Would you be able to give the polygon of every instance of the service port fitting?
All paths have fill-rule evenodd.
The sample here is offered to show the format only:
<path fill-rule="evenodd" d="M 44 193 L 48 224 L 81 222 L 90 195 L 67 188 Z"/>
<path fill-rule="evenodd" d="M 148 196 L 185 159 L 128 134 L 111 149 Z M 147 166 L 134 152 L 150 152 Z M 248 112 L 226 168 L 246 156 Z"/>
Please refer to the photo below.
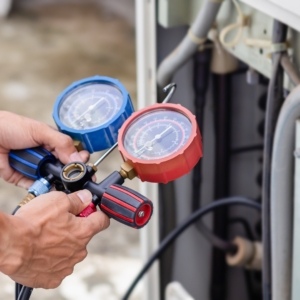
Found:
<path fill-rule="evenodd" d="M 244 238 L 240 237 L 237 237 L 231 242 L 237 246 L 237 252 L 233 254 L 228 253 L 226 256 L 227 265 L 232 266 L 245 267 L 246 269 L 261 270 L 262 268 L 262 243 L 257 241 L 253 242 Z"/>

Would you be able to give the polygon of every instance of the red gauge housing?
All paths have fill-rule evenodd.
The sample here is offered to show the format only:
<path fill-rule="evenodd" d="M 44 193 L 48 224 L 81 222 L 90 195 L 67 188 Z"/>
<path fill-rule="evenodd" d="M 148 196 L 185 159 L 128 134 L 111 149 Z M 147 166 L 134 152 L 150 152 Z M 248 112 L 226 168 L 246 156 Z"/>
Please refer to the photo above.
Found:
<path fill-rule="evenodd" d="M 168 183 L 168 182 L 179 178 L 192 170 L 202 156 L 202 140 L 200 131 L 197 124 L 195 116 L 190 111 L 179 104 L 165 103 L 167 104 L 155 104 L 140 110 L 132 114 L 125 122 L 119 130 L 118 141 L 118 148 L 124 161 L 128 162 L 133 167 L 139 178 L 143 181 L 159 183 Z M 162 109 L 175 111 L 180 113 L 187 117 L 191 123 L 192 129 L 190 136 L 187 141 L 178 151 L 160 159 L 146 160 L 135 157 L 127 152 L 124 145 L 124 141 L 127 130 L 133 121 L 141 116 L 157 109 Z"/>

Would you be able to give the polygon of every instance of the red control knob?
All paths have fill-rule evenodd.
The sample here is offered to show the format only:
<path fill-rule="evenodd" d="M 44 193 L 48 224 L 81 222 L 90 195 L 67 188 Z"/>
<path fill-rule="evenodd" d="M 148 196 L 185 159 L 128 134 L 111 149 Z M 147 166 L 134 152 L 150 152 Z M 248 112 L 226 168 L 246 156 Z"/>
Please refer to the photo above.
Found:
<path fill-rule="evenodd" d="M 141 228 L 147 224 L 150 219 L 152 215 L 153 209 L 153 205 L 151 201 L 147 198 L 135 191 L 130 188 L 115 184 L 109 187 L 105 192 L 102 197 L 100 205 L 101 210 L 114 219 L 128 226 L 135 228 Z"/>
<path fill-rule="evenodd" d="M 89 206 L 84 209 L 78 216 L 81 217 L 87 217 L 91 214 L 97 211 L 97 210 L 96 206 L 92 203 L 90 203 Z"/>

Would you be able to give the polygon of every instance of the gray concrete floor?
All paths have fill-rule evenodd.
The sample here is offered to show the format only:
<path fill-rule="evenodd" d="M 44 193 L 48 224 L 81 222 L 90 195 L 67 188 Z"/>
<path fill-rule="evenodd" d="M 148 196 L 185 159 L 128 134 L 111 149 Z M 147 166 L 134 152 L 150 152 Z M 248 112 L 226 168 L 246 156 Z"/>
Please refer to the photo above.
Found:
<path fill-rule="evenodd" d="M 134 101 L 136 97 L 135 68 L 135 50 L 134 29 L 132 24 L 118 17 L 110 10 L 85 2 L 85 4 L 74 4 L 70 3 L 58 4 L 46 4 L 19 9 L 13 13 L 9 19 L 0 21 L 0 109 L 10 111 L 43 121 L 54 126 L 52 118 L 52 108 L 57 95 L 67 86 L 74 81 L 86 77 L 98 74 L 118 78 L 128 90 Z M 80 300 L 84 299 L 89 300 L 99 299 L 112 300 L 119 299 L 141 266 L 138 231 L 112 221 L 109 229 L 95 237 L 88 246 L 89 254 L 86 260 L 77 266 L 74 273 L 66 279 L 58 289 L 52 290 L 35 290 L 31 299 Z M 9 214 L 26 192 L 0 180 L 0 209 Z M 116 150 L 102 165 L 97 177 L 99 181 L 114 170 L 118 170 L 121 159 Z M 0 273 L 0 299 L 5 300 L 13 299 L 14 289 L 13 282 L 7 277 Z M 140 299 L 141 291 L 140 285 L 132 299 Z M 137 188 L 137 180 L 127 183 L 128 187 Z M 99 157 L 99 153 L 92 155 L 91 162 Z"/>

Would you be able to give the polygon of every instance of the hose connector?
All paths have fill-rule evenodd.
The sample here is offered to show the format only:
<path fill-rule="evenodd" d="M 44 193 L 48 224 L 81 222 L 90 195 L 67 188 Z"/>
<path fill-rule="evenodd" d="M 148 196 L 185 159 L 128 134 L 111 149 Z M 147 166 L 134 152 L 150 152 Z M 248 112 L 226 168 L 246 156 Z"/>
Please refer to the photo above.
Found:
<path fill-rule="evenodd" d="M 19 204 L 18 206 L 20 207 L 25 205 L 35 198 L 36 196 L 34 194 L 28 193 L 24 198 Z"/>
<path fill-rule="evenodd" d="M 51 189 L 51 183 L 47 180 L 44 178 L 40 178 L 33 183 L 28 190 L 28 193 L 32 194 L 36 197 L 43 194 L 48 193 Z"/>

